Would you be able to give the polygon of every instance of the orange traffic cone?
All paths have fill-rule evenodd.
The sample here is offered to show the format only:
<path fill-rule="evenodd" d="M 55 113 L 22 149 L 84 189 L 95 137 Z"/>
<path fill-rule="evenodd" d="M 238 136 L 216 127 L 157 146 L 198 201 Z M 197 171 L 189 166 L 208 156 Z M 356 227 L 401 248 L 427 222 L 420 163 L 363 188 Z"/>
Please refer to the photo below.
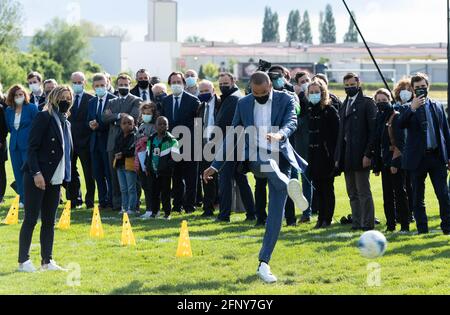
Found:
<path fill-rule="evenodd" d="M 93 214 L 91 228 L 90 233 L 90 237 L 93 238 L 102 238 L 104 237 L 104 233 L 102 225 L 101 218 L 98 206 L 95 206 Z"/>
<path fill-rule="evenodd" d="M 182 224 L 179 240 L 178 248 L 177 250 L 176 257 L 180 258 L 183 257 L 187 257 L 191 258 L 192 257 L 192 253 L 188 230 L 187 221 L 183 221 Z"/>
<path fill-rule="evenodd" d="M 135 246 L 136 244 L 135 238 L 132 229 L 129 218 L 127 213 L 124 213 L 123 218 L 123 225 L 122 232 L 121 245 L 124 246 Z"/>
<path fill-rule="evenodd" d="M 58 223 L 57 228 L 61 230 L 67 230 L 70 228 L 71 214 L 71 201 L 67 201 L 66 205 Z"/>
<path fill-rule="evenodd" d="M 18 196 L 16 196 L 12 203 L 9 211 L 3 223 L 7 225 L 13 225 L 18 224 L 18 219 L 19 205 L 19 201 L 20 197 Z"/>

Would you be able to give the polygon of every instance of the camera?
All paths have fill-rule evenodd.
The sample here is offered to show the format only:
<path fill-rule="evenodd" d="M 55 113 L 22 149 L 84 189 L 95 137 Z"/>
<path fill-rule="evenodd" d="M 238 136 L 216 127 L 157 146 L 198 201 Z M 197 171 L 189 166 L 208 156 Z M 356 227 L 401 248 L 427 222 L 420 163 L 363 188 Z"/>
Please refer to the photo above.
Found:
<path fill-rule="evenodd" d="M 260 59 L 258 63 L 258 67 L 256 71 L 260 71 L 265 72 L 267 73 L 272 66 L 272 64 L 266 60 Z M 246 90 L 246 95 L 248 95 L 252 93 L 251 87 L 249 82 L 247 87 Z"/>

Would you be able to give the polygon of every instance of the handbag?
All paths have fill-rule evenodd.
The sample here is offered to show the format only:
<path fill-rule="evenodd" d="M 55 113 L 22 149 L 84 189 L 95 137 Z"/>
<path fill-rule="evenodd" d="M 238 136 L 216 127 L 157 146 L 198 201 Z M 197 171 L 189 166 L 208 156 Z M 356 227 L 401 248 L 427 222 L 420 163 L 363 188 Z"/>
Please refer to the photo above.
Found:
<path fill-rule="evenodd" d="M 126 157 L 125 160 L 125 167 L 124 167 L 126 171 L 136 172 L 134 165 L 134 161 L 135 161 L 134 157 Z M 113 166 L 116 170 L 117 167 L 116 166 L 117 159 L 114 159 Z"/>

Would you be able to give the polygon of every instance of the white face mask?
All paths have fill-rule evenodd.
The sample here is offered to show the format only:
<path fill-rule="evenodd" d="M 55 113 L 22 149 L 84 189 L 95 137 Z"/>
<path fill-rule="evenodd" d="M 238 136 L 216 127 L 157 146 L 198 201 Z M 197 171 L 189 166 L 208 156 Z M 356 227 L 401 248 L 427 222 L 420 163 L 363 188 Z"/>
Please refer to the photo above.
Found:
<path fill-rule="evenodd" d="M 25 97 L 17 97 L 19 98 L 15 98 L 15 101 L 16 105 L 20 106 L 21 104 L 22 106 L 25 100 Z"/>
<path fill-rule="evenodd" d="M 29 87 L 32 91 L 34 93 L 39 93 L 41 91 L 40 84 L 38 83 L 33 83 L 35 84 L 30 84 Z"/>
<path fill-rule="evenodd" d="M 306 92 L 307 88 L 308 90 L 309 84 L 310 83 L 305 83 L 301 85 L 301 90 L 302 92 Z"/>
<path fill-rule="evenodd" d="M 184 89 L 182 85 L 177 84 L 173 84 L 172 86 L 171 84 L 171 88 L 172 90 L 174 95 L 178 96 L 179 95 L 183 92 L 183 88 Z"/>
<path fill-rule="evenodd" d="M 408 90 L 402 90 L 400 93 L 400 97 L 403 103 L 405 103 L 409 101 L 410 99 L 411 101 L 412 96 L 412 92 Z"/>

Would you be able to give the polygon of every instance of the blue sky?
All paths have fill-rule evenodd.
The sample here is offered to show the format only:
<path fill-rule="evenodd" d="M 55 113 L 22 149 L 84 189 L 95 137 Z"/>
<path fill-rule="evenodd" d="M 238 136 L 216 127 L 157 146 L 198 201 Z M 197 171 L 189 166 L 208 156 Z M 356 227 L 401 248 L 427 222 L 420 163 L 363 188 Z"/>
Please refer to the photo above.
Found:
<path fill-rule="evenodd" d="M 304 10 L 308 10 L 311 18 L 314 42 L 318 43 L 318 31 L 319 13 L 329 2 L 332 6 L 336 20 L 338 42 L 342 41 L 343 36 L 348 27 L 349 19 L 341 0 L 279 0 L 275 1 L 211 0 L 179 0 L 179 39 L 183 40 L 190 35 L 198 35 L 208 40 L 225 41 L 235 40 L 240 43 L 253 43 L 261 41 L 261 30 L 264 12 L 264 6 L 268 5 L 280 15 L 280 36 L 284 40 L 287 17 L 291 9 L 299 9 L 302 15 Z M 355 11 L 360 28 L 368 41 L 391 44 L 404 43 L 447 42 L 446 0 L 347 0 L 348 5 Z M 119 0 L 17 0 L 23 4 L 25 12 L 24 35 L 31 35 L 54 17 L 67 18 L 74 18 L 73 4 L 78 3 L 80 10 L 80 17 L 102 25 L 108 28 L 118 26 L 127 29 L 133 41 L 142 41 L 146 33 L 147 9 L 147 0 L 133 0 L 129 1 Z"/>

